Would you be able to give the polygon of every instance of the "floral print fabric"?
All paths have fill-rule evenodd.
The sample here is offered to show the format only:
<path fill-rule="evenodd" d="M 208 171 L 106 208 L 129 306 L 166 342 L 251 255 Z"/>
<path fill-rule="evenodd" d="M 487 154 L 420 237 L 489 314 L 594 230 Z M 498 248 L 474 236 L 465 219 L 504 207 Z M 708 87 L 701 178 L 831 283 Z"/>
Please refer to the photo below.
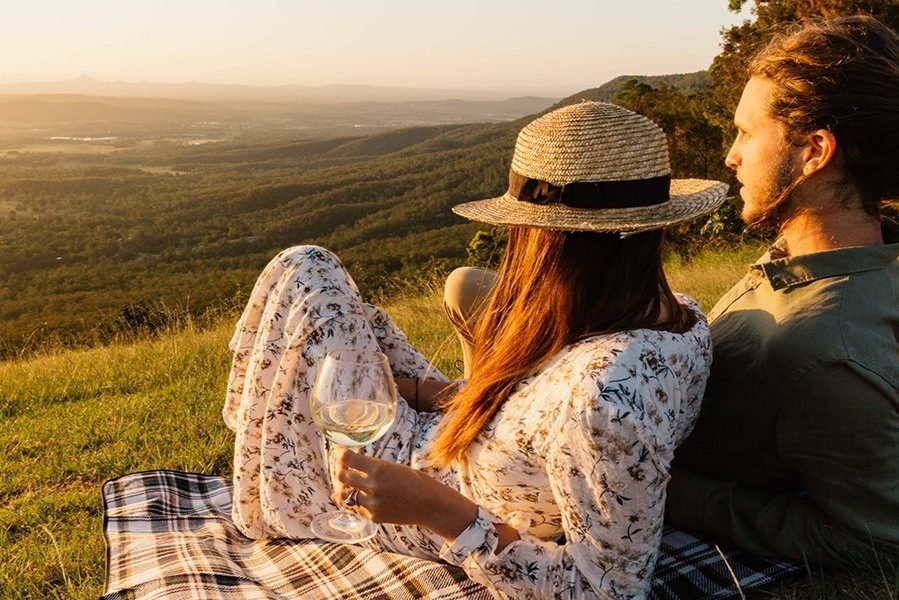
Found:
<path fill-rule="evenodd" d="M 421 527 L 381 524 L 376 540 L 385 550 L 455 563 L 502 598 L 639 598 L 647 594 L 661 536 L 665 489 L 674 448 L 687 436 L 696 418 L 712 358 L 707 324 L 695 301 L 680 298 L 698 317 L 693 329 L 683 334 L 643 329 L 591 337 L 567 346 L 518 387 L 471 446 L 466 459 L 447 469 L 432 468 L 426 455 L 439 426 L 440 413 L 416 413 L 401 399 L 396 421 L 386 435 L 361 451 L 416 468 L 459 491 L 480 505 L 478 518 L 452 543 Z M 381 351 L 388 356 L 395 376 L 446 379 L 408 341 L 383 311 L 361 301 L 355 285 L 335 255 L 314 245 L 287 249 L 269 263 L 257 282 L 230 344 L 234 357 L 224 411 L 225 422 L 236 432 L 233 519 L 248 537 L 311 538 L 307 525 L 315 515 L 333 508 L 328 446 L 310 418 L 309 395 L 320 362 L 327 352 L 345 349 Z M 518 529 L 522 537 L 497 554 L 496 523 L 507 523 Z"/>

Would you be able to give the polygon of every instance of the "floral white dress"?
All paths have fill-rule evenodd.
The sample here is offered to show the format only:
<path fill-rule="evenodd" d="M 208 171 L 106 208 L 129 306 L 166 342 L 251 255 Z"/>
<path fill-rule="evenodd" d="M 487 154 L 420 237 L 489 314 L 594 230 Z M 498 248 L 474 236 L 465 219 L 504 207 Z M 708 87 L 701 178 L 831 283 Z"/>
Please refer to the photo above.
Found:
<path fill-rule="evenodd" d="M 661 537 L 665 489 L 674 448 L 687 436 L 697 416 L 711 361 L 711 346 L 706 320 L 694 300 L 680 298 L 697 316 L 696 324 L 684 334 L 642 329 L 591 337 L 570 345 L 549 360 L 538 373 L 520 382 L 503 407 L 471 446 L 466 459 L 445 470 L 427 465 L 427 454 L 442 415 L 416 412 L 401 400 L 395 423 L 384 437 L 364 449 L 365 453 L 420 469 L 472 499 L 480 507 L 477 519 L 451 544 L 429 530 L 414 526 L 380 525 L 376 539 L 385 550 L 454 563 L 503 598 L 640 598 L 647 595 Z M 335 255 L 315 245 L 287 249 L 272 260 L 259 277 L 230 345 L 234 355 L 224 412 L 225 423 L 236 432 L 234 472 L 234 521 L 248 537 L 312 538 L 308 525 L 314 515 L 333 509 L 328 445 L 311 420 L 308 395 L 324 353 L 341 349 L 382 351 L 389 357 L 395 376 L 446 379 L 412 346 L 384 312 L 361 301 L 356 286 Z M 514 525 L 523 537 L 496 554 L 497 522 Z"/>

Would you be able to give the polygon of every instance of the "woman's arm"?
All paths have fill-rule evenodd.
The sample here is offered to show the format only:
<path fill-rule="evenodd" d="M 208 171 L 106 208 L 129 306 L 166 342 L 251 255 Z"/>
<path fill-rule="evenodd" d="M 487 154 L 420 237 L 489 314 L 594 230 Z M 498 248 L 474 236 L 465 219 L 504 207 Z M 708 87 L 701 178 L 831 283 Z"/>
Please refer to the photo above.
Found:
<path fill-rule="evenodd" d="M 523 535 L 499 518 L 453 489 L 414 469 L 361 455 L 344 454 L 339 457 L 335 500 L 343 504 L 353 489 L 359 489 L 357 511 L 375 521 L 418 525 L 431 529 L 448 540 L 441 551 L 442 559 L 464 568 L 473 579 L 488 586 L 504 598 L 565 596 L 574 599 L 603 597 L 616 594 L 636 598 L 647 594 L 661 536 L 668 459 L 657 455 L 666 446 L 662 440 L 648 440 L 642 423 L 599 393 L 594 382 L 592 390 L 575 391 L 569 417 L 561 422 L 557 435 L 541 450 L 555 500 L 561 512 L 566 544 Z M 634 403 L 643 401 L 638 390 L 619 388 Z"/>
<path fill-rule="evenodd" d="M 668 477 L 667 460 L 660 456 L 661 440 L 649 440 L 639 420 L 594 391 L 596 398 L 572 400 L 573 404 L 585 403 L 589 406 L 571 407 L 570 417 L 562 421 L 558 436 L 540 451 L 546 458 L 545 466 L 554 498 L 561 512 L 566 543 L 560 544 L 526 535 L 504 547 L 498 518 L 481 507 L 475 521 L 451 543 L 442 548 L 441 558 L 464 568 L 473 579 L 491 588 L 505 598 L 535 597 L 598 598 L 612 597 L 642 598 L 650 592 L 652 568 L 657 557 L 662 528 L 665 487 Z M 639 391 L 622 389 L 623 393 L 641 400 Z"/>
<path fill-rule="evenodd" d="M 469 527 L 478 515 L 478 506 L 459 492 L 412 468 L 356 453 L 343 448 L 335 448 L 335 455 L 339 469 L 333 498 L 342 505 L 353 489 L 358 490 L 356 512 L 377 523 L 412 524 L 423 526 L 440 535 L 450 542 Z M 500 537 L 499 550 L 520 538 L 517 531 L 509 525 L 501 524 L 496 526 Z"/>
<path fill-rule="evenodd" d="M 439 403 L 451 397 L 462 384 L 463 380 L 448 382 L 432 379 L 395 378 L 396 383 L 399 393 L 413 409 L 419 412 L 433 412 L 438 409 Z"/>

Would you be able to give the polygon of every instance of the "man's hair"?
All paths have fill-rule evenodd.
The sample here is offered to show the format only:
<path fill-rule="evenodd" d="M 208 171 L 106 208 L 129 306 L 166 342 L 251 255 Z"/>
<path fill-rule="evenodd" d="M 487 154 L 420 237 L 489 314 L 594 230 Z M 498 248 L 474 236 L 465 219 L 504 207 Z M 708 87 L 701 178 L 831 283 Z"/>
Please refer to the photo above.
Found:
<path fill-rule="evenodd" d="M 775 89 L 771 107 L 771 116 L 785 124 L 792 141 L 817 129 L 828 129 L 837 140 L 837 150 L 845 176 L 860 191 L 863 210 L 874 216 L 879 215 L 882 201 L 899 198 L 899 36 L 884 24 L 869 16 L 853 16 L 807 25 L 800 29 L 777 36 L 750 64 L 750 76 L 764 77 L 774 84 Z"/>

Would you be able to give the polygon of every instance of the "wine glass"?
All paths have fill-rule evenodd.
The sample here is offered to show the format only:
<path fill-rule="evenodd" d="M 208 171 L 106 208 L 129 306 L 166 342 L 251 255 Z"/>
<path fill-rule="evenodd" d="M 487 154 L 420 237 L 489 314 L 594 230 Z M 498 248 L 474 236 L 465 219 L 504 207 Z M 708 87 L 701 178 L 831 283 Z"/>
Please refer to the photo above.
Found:
<path fill-rule="evenodd" d="M 351 448 L 361 447 L 377 440 L 389 429 L 395 418 L 397 410 L 397 394 L 388 358 L 381 352 L 341 351 L 327 354 L 323 361 L 311 394 L 311 413 L 316 426 L 334 443 Z M 342 509 L 317 516 L 311 523 L 311 530 L 318 538 L 337 543 L 359 543 L 372 538 L 376 533 L 376 524 L 347 510 Z"/>

